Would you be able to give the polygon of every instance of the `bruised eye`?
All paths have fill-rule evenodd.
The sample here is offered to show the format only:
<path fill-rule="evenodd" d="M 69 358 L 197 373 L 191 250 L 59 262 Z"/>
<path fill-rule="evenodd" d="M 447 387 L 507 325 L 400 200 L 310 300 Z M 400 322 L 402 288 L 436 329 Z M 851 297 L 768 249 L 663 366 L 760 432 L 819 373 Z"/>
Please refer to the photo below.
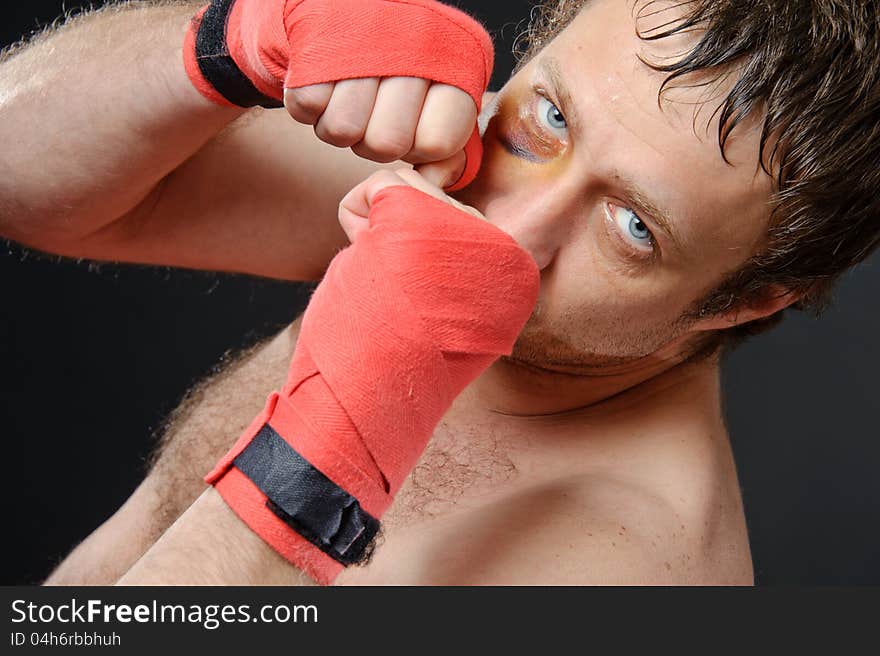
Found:
<path fill-rule="evenodd" d="M 552 130 L 567 130 L 567 123 L 561 112 L 553 103 L 543 96 L 539 96 L 537 111 L 539 119 L 545 122 Z"/>
<path fill-rule="evenodd" d="M 606 212 L 615 224 L 619 232 L 628 245 L 640 252 L 651 252 L 654 248 L 654 238 L 649 228 L 633 210 L 608 203 L 606 207 Z"/>

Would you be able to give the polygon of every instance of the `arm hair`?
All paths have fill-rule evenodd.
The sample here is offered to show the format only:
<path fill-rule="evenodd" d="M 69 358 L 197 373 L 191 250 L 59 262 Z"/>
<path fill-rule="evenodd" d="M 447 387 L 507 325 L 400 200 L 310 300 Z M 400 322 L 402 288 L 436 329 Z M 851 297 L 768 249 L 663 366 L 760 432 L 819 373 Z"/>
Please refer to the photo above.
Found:
<path fill-rule="evenodd" d="M 228 449 L 262 408 L 268 395 L 283 384 L 299 331 L 300 319 L 272 338 L 225 358 L 218 366 L 218 371 L 193 387 L 167 421 L 149 465 L 148 476 L 118 511 L 73 550 L 45 581 L 50 585 L 105 585 L 114 583 L 138 560 L 187 509 L 206 488 L 203 477 Z"/>

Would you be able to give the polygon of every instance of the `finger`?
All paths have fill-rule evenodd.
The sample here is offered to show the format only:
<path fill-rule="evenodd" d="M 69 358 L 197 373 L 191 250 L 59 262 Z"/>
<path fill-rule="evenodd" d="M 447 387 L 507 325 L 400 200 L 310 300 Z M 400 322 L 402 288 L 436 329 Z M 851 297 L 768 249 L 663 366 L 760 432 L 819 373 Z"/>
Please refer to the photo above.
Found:
<path fill-rule="evenodd" d="M 449 194 L 458 191 L 469 185 L 477 176 L 481 167 L 483 151 L 482 137 L 476 124 L 471 136 L 465 146 L 464 151 L 465 166 L 459 178 L 445 186 L 444 184 L 444 188 Z"/>
<path fill-rule="evenodd" d="M 376 99 L 379 83 L 379 78 L 356 78 L 336 82 L 329 102 L 325 110 L 315 125 L 315 133 L 320 139 L 337 147 L 349 147 L 358 142 L 363 138 Z"/>
<path fill-rule="evenodd" d="M 460 151 L 448 159 L 437 162 L 432 162 L 416 165 L 415 170 L 423 177 L 438 187 L 445 188 L 451 185 L 461 178 L 467 162 L 467 158 L 464 151 Z"/>
<path fill-rule="evenodd" d="M 411 169 L 405 168 L 395 169 L 394 172 L 399 177 L 407 184 L 425 193 L 445 202 L 450 200 L 442 190 L 441 188 L 426 179 L 417 172 Z"/>
<path fill-rule="evenodd" d="M 364 218 L 368 217 L 373 198 L 383 188 L 394 185 L 404 185 L 408 183 L 395 171 L 384 169 L 374 173 L 347 193 L 340 202 L 340 211 L 343 209 L 357 217 Z"/>
<path fill-rule="evenodd" d="M 413 146 L 422 106 L 431 83 L 427 80 L 414 77 L 390 77 L 382 80 L 379 86 L 376 98 L 363 140 L 351 147 L 352 151 L 362 157 L 375 161 L 385 163 L 400 159 L 409 153 Z"/>
<path fill-rule="evenodd" d="M 328 82 L 301 87 L 284 89 L 284 105 L 291 117 L 304 124 L 314 125 L 325 110 L 331 98 L 336 83 Z"/>
<path fill-rule="evenodd" d="M 465 205 L 453 198 L 447 195 L 441 188 L 427 180 L 416 171 L 411 169 L 395 169 L 394 172 L 406 183 L 419 190 L 478 218 L 485 220 L 485 218 L 479 211 L 472 207 Z"/>
<path fill-rule="evenodd" d="M 340 204 L 338 215 L 339 222 L 350 242 L 354 243 L 364 231 L 368 230 L 369 226 L 369 220 L 368 218 L 357 215 L 346 207 Z"/>
<path fill-rule="evenodd" d="M 476 105 L 469 95 L 455 87 L 443 84 L 433 84 L 427 92 L 420 116 L 412 151 L 403 160 L 413 164 L 445 160 L 464 148 L 473 130 L 477 116 Z"/>

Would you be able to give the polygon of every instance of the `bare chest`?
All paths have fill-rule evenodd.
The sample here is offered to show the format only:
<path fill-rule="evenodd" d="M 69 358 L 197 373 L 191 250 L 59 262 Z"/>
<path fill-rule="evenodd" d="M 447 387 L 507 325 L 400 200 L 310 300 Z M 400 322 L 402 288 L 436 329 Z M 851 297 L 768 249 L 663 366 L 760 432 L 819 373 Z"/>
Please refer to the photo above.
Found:
<path fill-rule="evenodd" d="M 497 425 L 449 418 L 440 423 L 425 453 L 386 513 L 375 553 L 368 565 L 347 569 L 336 579 L 338 585 L 466 585 L 528 580 L 549 584 L 571 582 L 570 564 L 557 557 L 559 546 L 572 550 L 573 536 L 591 534 L 594 516 L 613 517 L 619 504 L 628 503 L 615 490 L 604 487 L 601 493 L 584 493 L 582 481 L 590 481 L 590 474 L 572 476 L 580 468 L 572 461 L 570 468 L 555 461 L 536 460 L 534 452 L 518 450 L 514 445 L 540 439 L 530 435 L 512 435 Z M 706 499 L 706 512 L 687 524 L 702 524 L 707 534 L 694 542 L 707 545 L 706 552 L 689 560 L 682 555 L 682 566 L 715 558 L 714 551 L 728 555 L 718 556 L 717 570 L 733 571 L 739 579 L 747 579 L 751 568 L 745 524 L 737 490 L 732 489 Z M 633 533 L 649 530 L 632 523 L 630 518 L 621 521 Z M 642 515 L 650 518 L 652 510 L 646 507 Z M 570 552 L 563 555 L 576 560 L 577 555 Z M 632 557 L 621 552 L 621 560 Z"/>
<path fill-rule="evenodd" d="M 478 426 L 448 418 L 439 424 L 421 459 L 397 494 L 393 503 L 382 519 L 382 529 L 373 558 L 368 565 L 345 570 L 337 579 L 337 585 L 380 584 L 429 584 L 444 580 L 463 582 L 473 579 L 470 568 L 480 547 L 474 543 L 473 525 L 489 526 L 496 511 L 526 481 L 515 457 L 502 445 L 509 442 L 496 427 L 485 424 Z"/>

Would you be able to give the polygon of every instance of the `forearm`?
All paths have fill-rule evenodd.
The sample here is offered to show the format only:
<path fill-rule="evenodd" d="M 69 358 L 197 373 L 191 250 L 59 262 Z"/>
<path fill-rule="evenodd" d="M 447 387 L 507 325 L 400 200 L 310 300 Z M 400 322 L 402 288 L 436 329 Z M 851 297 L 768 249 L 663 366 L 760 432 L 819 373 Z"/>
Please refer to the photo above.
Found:
<path fill-rule="evenodd" d="M 312 580 L 272 550 L 232 512 L 213 488 L 209 488 L 198 499 L 133 567 L 118 581 L 118 585 L 312 585 Z"/>
<path fill-rule="evenodd" d="M 0 61 L 0 140 L 4 145 L 4 155 L 0 162 L 0 234 L 39 248 L 63 251 L 62 245 L 97 232 L 138 205 L 156 189 L 158 183 L 244 110 L 211 104 L 192 87 L 183 67 L 182 52 L 185 31 L 200 2 L 126 3 L 81 16 L 62 27 L 6 54 Z"/>

